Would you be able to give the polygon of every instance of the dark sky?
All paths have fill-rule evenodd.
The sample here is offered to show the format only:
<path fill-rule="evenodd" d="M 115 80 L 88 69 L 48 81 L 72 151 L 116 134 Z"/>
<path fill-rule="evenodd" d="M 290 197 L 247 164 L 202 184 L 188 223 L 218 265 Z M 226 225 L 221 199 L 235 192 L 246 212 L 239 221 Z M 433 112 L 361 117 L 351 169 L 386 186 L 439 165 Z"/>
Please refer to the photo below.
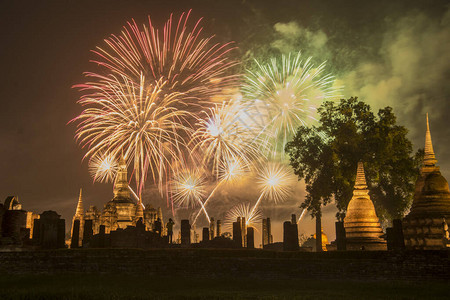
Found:
<path fill-rule="evenodd" d="M 79 188 L 83 187 L 86 203 L 101 206 L 112 197 L 112 187 L 107 184 L 93 184 L 87 169 L 87 162 L 82 162 L 83 150 L 74 142 L 75 125 L 66 123 L 82 111 L 76 102 L 80 94 L 70 86 L 84 81 L 81 73 L 92 69 L 90 51 L 112 33 L 119 33 L 124 23 L 134 17 L 140 23 L 150 14 L 155 25 L 162 25 L 171 12 L 178 13 L 192 8 L 194 18 L 205 17 L 204 26 L 208 34 L 216 34 L 218 41 L 235 41 L 240 49 L 234 53 L 246 61 L 254 57 L 263 57 L 275 53 L 301 50 L 308 55 L 314 55 L 316 61 L 327 60 L 328 68 L 344 86 L 343 97 L 358 96 L 376 109 L 389 105 L 393 107 L 400 124 L 408 127 L 415 148 L 424 147 L 425 113 L 429 112 L 435 151 L 444 176 L 450 179 L 450 142 L 447 138 L 449 133 L 450 19 L 448 1 L 237 1 L 16 1 L 2 0 L 0 6 L 1 37 L 0 48 L 1 75 L 0 86 L 1 107 L 0 130 L 0 168 L 3 173 L 0 182 L 0 197 L 18 195 L 25 209 L 40 213 L 45 210 L 55 210 L 68 220 L 73 216 Z M 295 202 L 285 207 L 293 208 L 299 205 Z M 330 215 L 329 230 L 331 230 L 333 211 Z"/>

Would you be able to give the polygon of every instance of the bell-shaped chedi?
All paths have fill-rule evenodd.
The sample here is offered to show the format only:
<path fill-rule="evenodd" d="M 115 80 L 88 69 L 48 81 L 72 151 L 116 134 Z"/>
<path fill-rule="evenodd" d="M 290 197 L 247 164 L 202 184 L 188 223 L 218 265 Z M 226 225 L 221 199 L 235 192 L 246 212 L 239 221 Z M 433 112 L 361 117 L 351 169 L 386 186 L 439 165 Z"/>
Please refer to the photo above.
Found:
<path fill-rule="evenodd" d="M 415 186 L 415 192 L 412 205 L 409 213 L 403 220 L 403 229 L 405 242 L 405 246 L 410 249 L 440 249 L 450 247 L 450 242 L 448 239 L 448 222 L 450 218 L 450 193 L 448 184 L 445 178 L 441 175 L 434 152 L 432 143 L 427 114 L 427 127 L 425 141 L 425 148 L 424 159 L 420 174 Z"/>
<path fill-rule="evenodd" d="M 386 250 L 387 248 L 385 240 L 381 238 L 383 231 L 381 227 L 372 201 L 370 198 L 364 173 L 363 162 L 358 162 L 357 174 L 354 189 L 353 196 L 348 205 L 346 216 L 344 219 L 344 224 L 346 235 L 346 244 L 347 250 Z"/>

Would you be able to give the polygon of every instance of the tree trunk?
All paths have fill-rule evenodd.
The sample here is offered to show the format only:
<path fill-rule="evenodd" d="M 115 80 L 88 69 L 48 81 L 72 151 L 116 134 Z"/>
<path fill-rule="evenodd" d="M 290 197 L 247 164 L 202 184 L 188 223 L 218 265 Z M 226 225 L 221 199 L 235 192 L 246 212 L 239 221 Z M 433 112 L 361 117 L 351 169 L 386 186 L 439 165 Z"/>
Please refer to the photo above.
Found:
<path fill-rule="evenodd" d="M 322 250 L 322 240 L 321 227 L 322 229 L 321 222 L 321 214 L 320 212 L 316 214 L 316 252 L 321 252 Z"/>

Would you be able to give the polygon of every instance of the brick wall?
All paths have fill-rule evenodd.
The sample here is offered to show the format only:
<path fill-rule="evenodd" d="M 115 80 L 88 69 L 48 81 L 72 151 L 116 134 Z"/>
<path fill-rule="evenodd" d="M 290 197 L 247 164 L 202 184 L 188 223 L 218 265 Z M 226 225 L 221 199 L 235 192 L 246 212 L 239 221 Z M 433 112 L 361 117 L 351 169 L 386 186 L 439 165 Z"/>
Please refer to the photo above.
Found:
<path fill-rule="evenodd" d="M 303 278 L 372 280 L 377 279 L 429 279 L 450 280 L 450 251 L 372 252 L 331 252 L 325 253 L 287 252 L 265 251 L 267 250 L 174 249 L 137 250 L 131 249 L 77 249 L 73 250 L 62 250 L 7 252 L 0 252 L 0 272 L 9 274 L 68 273 L 115 273 L 169 276 L 176 274 L 182 276 L 207 277 L 225 277 L 282 278 L 290 277 Z"/>

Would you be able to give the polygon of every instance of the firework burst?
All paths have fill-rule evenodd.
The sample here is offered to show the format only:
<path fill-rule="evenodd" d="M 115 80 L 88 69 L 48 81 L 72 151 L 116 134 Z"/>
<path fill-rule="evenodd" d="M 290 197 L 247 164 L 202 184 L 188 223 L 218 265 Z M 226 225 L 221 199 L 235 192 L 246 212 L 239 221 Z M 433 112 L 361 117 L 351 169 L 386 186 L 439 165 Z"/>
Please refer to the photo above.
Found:
<path fill-rule="evenodd" d="M 337 96 L 338 89 L 334 88 L 332 84 L 334 79 L 330 74 L 324 74 L 325 62 L 315 68 L 310 57 L 303 62 L 300 52 L 296 55 L 281 56 L 281 60 L 273 59 L 267 64 L 262 64 L 256 60 L 256 71 L 248 70 L 243 87 L 244 99 L 251 102 L 257 114 L 263 115 L 264 120 L 261 125 L 261 133 L 264 138 L 264 143 L 272 145 L 269 154 L 274 157 L 278 153 L 283 154 L 286 143 L 301 125 L 307 125 L 316 120 L 316 109 L 325 100 Z"/>
<path fill-rule="evenodd" d="M 274 163 L 269 163 L 264 166 L 258 175 L 257 182 L 261 190 L 261 195 L 275 202 L 275 203 L 283 201 L 292 193 L 293 184 L 295 183 L 295 178 L 290 168 L 282 164 Z"/>
<path fill-rule="evenodd" d="M 203 173 L 198 170 L 192 170 L 189 169 L 182 171 L 175 175 L 173 180 L 171 183 L 171 190 L 175 204 L 181 207 L 195 207 L 199 205 L 203 206 L 202 204 L 202 200 L 206 194 L 205 189 L 205 178 L 203 175 Z"/>
<path fill-rule="evenodd" d="M 99 47 L 93 52 L 98 56 L 93 61 L 103 68 L 108 73 L 118 74 L 126 77 L 133 81 L 138 81 L 142 73 L 150 83 L 163 79 L 166 83 L 165 90 L 171 92 L 175 91 L 183 93 L 185 99 L 190 99 L 183 105 L 198 106 L 202 109 L 202 104 L 209 104 L 211 98 L 234 84 L 236 76 L 227 75 L 227 71 L 238 63 L 229 59 L 228 54 L 234 49 L 231 43 L 223 44 L 213 42 L 213 36 L 203 37 L 203 29 L 200 24 L 202 19 L 190 21 L 191 10 L 186 13 L 182 13 L 178 20 L 174 20 L 173 15 L 171 15 L 161 30 L 154 27 L 149 16 L 148 23 L 140 26 L 133 20 L 124 27 L 120 35 L 113 35 L 105 40 L 106 47 Z M 99 77 L 89 72 L 88 76 Z"/>
<path fill-rule="evenodd" d="M 203 118 L 199 119 L 191 144 L 193 144 L 193 151 L 200 150 L 204 165 L 212 165 L 213 173 L 219 178 L 220 168 L 231 166 L 237 167 L 238 164 L 243 165 L 249 165 L 251 161 L 257 157 L 259 153 L 258 145 L 252 132 L 239 116 L 242 108 L 239 103 L 231 101 L 220 105 L 216 105 L 208 110 L 203 112 Z"/>
<path fill-rule="evenodd" d="M 109 81 L 105 83 L 106 87 L 98 86 L 95 96 L 82 98 L 79 102 L 87 107 L 75 120 L 79 122 L 76 137 L 80 144 L 89 148 L 85 157 L 95 156 L 99 153 L 109 153 L 114 156 L 123 151 L 124 155 L 129 161 L 133 161 L 134 173 L 140 195 L 149 167 L 155 181 L 160 180 L 170 164 L 181 156 L 181 149 L 185 143 L 180 133 L 189 131 L 189 128 L 183 125 L 184 119 L 189 116 L 189 112 L 177 109 L 175 105 L 179 102 L 180 93 L 174 93 L 167 95 L 163 94 L 161 88 L 165 84 L 159 82 L 154 86 L 144 86 L 145 80 L 142 76 L 139 86 L 135 85 L 126 78 L 116 78 L 115 82 Z"/>
<path fill-rule="evenodd" d="M 107 154 L 98 153 L 98 154 L 92 157 L 89 161 L 89 171 L 94 181 L 101 182 L 113 182 L 115 176 L 118 169 L 118 163 L 114 156 Z"/>
<path fill-rule="evenodd" d="M 225 219 L 225 223 L 227 227 L 231 229 L 234 221 L 235 223 L 238 217 L 244 217 L 246 221 L 246 226 L 251 227 L 256 227 L 256 224 L 260 223 L 262 218 L 262 212 L 258 209 L 252 210 L 250 203 L 240 203 L 229 210 L 226 215 Z"/>
<path fill-rule="evenodd" d="M 226 72 L 237 63 L 228 58 L 228 54 L 234 48 L 229 44 L 213 43 L 213 36 L 204 37 L 199 20 L 191 22 L 190 11 L 175 21 L 172 14 L 162 29 L 154 28 L 149 17 L 147 25 L 138 26 L 134 20 L 128 23 L 119 35 L 112 35 L 105 40 L 106 46 L 96 48 L 95 52 L 96 58 L 92 60 L 98 67 L 99 71 L 85 73 L 88 82 L 76 86 L 83 94 L 78 102 L 85 108 L 81 114 L 71 121 L 78 123 L 76 138 L 82 146 L 88 148 L 84 158 L 92 158 L 104 152 L 116 157 L 122 151 L 132 168 L 140 197 L 148 173 L 162 191 L 162 183 L 172 176 L 174 167 L 189 154 L 185 141 L 190 138 L 199 113 L 212 105 L 211 99 L 233 85 L 236 77 Z"/>

